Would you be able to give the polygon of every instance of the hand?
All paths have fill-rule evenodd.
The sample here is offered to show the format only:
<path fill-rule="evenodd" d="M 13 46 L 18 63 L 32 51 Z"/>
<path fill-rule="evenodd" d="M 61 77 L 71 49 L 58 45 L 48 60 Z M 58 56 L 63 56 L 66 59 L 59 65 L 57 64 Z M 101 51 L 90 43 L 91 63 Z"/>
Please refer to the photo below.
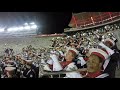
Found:
<path fill-rule="evenodd" d="M 79 50 L 80 46 L 80 45 L 78 45 L 77 47 Z"/>

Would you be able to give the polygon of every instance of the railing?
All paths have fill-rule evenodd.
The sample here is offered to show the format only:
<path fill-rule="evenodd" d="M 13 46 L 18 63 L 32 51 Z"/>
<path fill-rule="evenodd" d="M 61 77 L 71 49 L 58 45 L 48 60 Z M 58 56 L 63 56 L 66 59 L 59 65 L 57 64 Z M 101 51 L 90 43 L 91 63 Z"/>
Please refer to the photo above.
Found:
<path fill-rule="evenodd" d="M 89 17 L 86 19 L 82 19 L 84 20 L 77 19 L 77 15 L 74 16 L 73 14 L 73 17 L 70 23 L 71 24 L 75 26 L 74 28 L 79 28 L 80 27 L 84 28 L 97 25 L 102 24 L 107 22 L 111 22 L 112 21 L 120 18 L 120 12 L 102 12 L 98 15 L 92 16 L 93 17 Z"/>

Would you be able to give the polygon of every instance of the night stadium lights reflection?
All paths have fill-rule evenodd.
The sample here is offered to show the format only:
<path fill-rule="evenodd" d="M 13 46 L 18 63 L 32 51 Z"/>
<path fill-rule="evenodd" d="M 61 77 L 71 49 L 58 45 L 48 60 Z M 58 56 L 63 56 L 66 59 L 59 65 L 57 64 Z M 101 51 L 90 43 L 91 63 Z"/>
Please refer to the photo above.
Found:
<path fill-rule="evenodd" d="M 29 30 L 31 29 L 30 26 L 25 26 L 24 29 Z"/>
<path fill-rule="evenodd" d="M 33 22 L 29 23 L 32 25 L 35 25 L 35 23 Z"/>
<path fill-rule="evenodd" d="M 23 24 L 26 25 L 28 25 L 28 23 Z"/>
<path fill-rule="evenodd" d="M 1 27 L 0 32 L 4 32 L 4 29 L 2 28 Z"/>
<path fill-rule="evenodd" d="M 33 25 L 32 24 L 31 29 L 36 29 L 37 27 L 37 25 Z"/>
<path fill-rule="evenodd" d="M 37 25 L 33 22 L 29 23 L 25 23 L 23 26 L 17 27 L 11 27 L 7 29 L 7 33 L 8 32 L 21 31 L 28 30 L 33 30 L 37 29 Z M 2 29 L 1 27 L 0 32 L 4 32 L 5 31 L 3 27 Z"/>

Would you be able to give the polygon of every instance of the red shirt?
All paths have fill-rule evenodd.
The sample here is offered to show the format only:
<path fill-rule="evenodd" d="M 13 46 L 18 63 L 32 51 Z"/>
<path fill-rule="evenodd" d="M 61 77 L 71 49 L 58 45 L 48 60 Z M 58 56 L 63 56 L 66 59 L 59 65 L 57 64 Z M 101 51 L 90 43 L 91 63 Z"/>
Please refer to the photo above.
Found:
<path fill-rule="evenodd" d="M 60 62 L 60 63 L 62 67 L 63 68 L 64 68 L 71 63 L 73 62 L 71 61 L 62 61 L 64 62 Z M 49 66 L 52 70 L 53 66 L 53 65 L 49 65 Z"/>
<path fill-rule="evenodd" d="M 64 68 L 71 63 L 73 62 L 71 61 L 64 61 L 62 62 L 59 63 L 62 65 L 63 69 Z"/>
<path fill-rule="evenodd" d="M 92 73 L 88 73 L 86 77 L 87 78 L 94 78 L 102 74 L 101 71 L 97 71 L 99 72 Z"/>
<path fill-rule="evenodd" d="M 87 59 L 89 58 L 84 58 L 85 61 L 89 60 Z"/>

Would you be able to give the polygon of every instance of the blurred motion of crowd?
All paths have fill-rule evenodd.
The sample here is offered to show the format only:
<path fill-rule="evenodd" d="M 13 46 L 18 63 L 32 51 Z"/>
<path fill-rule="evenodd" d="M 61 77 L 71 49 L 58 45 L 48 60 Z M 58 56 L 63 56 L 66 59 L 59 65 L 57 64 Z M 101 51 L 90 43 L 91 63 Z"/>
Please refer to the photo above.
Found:
<path fill-rule="evenodd" d="M 14 49 L 8 48 L 5 49 L 4 54 L 1 58 L 0 65 L 0 70 L 1 78 L 115 78 L 115 73 L 116 69 L 119 69 L 120 55 L 120 50 L 118 49 L 116 44 L 119 40 L 115 37 L 114 32 L 120 30 L 120 25 L 118 24 L 113 24 L 111 25 L 107 25 L 103 27 L 101 27 L 97 29 L 86 30 L 74 33 L 74 34 L 67 35 L 69 34 L 64 35 L 66 36 L 53 38 L 51 41 L 51 45 L 47 48 L 38 48 L 31 46 L 33 45 L 29 45 L 26 47 L 22 48 L 22 52 L 17 54 L 16 56 L 14 53 Z"/>

